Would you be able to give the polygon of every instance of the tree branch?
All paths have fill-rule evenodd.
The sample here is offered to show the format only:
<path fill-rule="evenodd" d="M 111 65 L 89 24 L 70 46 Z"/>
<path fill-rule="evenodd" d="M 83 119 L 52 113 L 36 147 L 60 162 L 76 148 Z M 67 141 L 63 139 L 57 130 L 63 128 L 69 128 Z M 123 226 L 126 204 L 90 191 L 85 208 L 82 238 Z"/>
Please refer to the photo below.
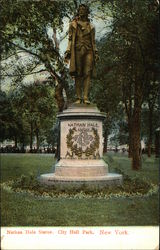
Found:
<path fill-rule="evenodd" d="M 78 8 L 78 4 L 76 0 L 73 0 L 76 10 Z"/>
<path fill-rule="evenodd" d="M 69 32 L 68 31 L 61 37 L 60 38 L 60 42 L 62 42 L 67 36 Z"/>
<path fill-rule="evenodd" d="M 2 63 L 4 61 L 15 55 L 23 52 L 23 50 L 19 50 L 21 51 L 17 51 L 14 53 L 1 60 Z"/>
<path fill-rule="evenodd" d="M 30 54 L 39 58 L 40 59 L 41 59 L 39 55 L 21 46 L 10 41 L 7 41 L 7 42 L 20 49 Z"/>
<path fill-rule="evenodd" d="M 53 28 L 53 39 L 55 44 L 56 50 L 60 51 L 59 50 L 59 42 L 57 38 L 57 35 L 56 28 Z"/>
<path fill-rule="evenodd" d="M 45 69 L 40 70 L 35 72 L 20 74 L 12 74 L 14 75 L 8 74 L 0 75 L 0 76 L 4 77 L 3 76 L 13 77 L 18 76 L 23 76 L 35 74 L 43 72 L 49 72 Z"/>

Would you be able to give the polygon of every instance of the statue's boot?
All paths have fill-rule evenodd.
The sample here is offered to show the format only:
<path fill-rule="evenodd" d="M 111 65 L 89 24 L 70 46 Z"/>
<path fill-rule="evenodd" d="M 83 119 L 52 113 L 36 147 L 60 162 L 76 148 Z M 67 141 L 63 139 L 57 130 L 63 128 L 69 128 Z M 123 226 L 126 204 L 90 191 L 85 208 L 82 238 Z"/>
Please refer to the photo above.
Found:
<path fill-rule="evenodd" d="M 77 104 L 80 104 L 81 103 L 81 99 L 76 98 L 78 99 L 73 103 Z"/>
<path fill-rule="evenodd" d="M 88 100 L 88 96 L 90 85 L 90 76 L 86 76 L 88 77 L 85 77 L 84 82 L 84 94 L 83 92 L 84 98 L 84 104 L 90 104 L 90 101 Z"/>

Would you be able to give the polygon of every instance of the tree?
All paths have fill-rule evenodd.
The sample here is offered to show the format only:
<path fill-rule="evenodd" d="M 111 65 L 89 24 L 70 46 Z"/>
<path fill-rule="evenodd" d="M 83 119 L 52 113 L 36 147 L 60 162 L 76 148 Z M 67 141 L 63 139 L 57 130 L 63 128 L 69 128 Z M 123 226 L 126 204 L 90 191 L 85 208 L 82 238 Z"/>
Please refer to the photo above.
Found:
<path fill-rule="evenodd" d="M 32 152 L 33 146 L 33 138 L 36 137 L 37 150 L 39 150 L 39 147 L 42 140 L 45 140 L 50 132 L 50 129 L 53 127 L 55 120 L 57 109 L 56 105 L 54 101 L 54 92 L 52 87 L 47 84 L 40 82 L 35 82 L 37 83 L 26 85 L 21 85 L 20 87 L 13 90 L 8 93 L 8 97 L 5 93 L 5 99 L 1 98 L 1 102 L 3 109 L 5 112 L 5 117 L 3 114 L 1 117 L 2 123 L 2 127 L 3 136 L 1 140 L 8 139 L 15 139 L 15 145 L 17 148 L 17 143 L 21 143 L 23 149 L 26 144 L 30 143 L 30 149 Z M 10 104 L 7 106 L 8 102 Z"/>
<path fill-rule="evenodd" d="M 1 142 L 10 137 L 9 132 L 12 126 L 13 122 L 13 113 L 10 101 L 6 94 L 6 93 L 1 90 L 0 91 L 0 140 Z"/>
<path fill-rule="evenodd" d="M 104 134 L 103 133 L 104 139 L 104 152 L 107 152 L 107 147 L 108 137 L 117 122 L 117 119 L 119 119 L 119 114 L 121 113 L 121 109 L 120 105 L 121 97 L 120 84 L 119 86 L 115 80 L 114 82 L 114 75 L 112 75 L 108 66 L 110 64 L 111 60 L 110 56 L 110 51 L 106 49 L 106 39 L 101 39 L 98 44 L 97 42 L 98 47 L 98 51 L 100 59 L 96 66 L 97 70 L 96 69 L 97 73 L 96 79 L 93 79 L 92 87 L 90 96 L 94 104 L 95 102 L 101 111 L 106 113 L 106 118 L 104 121 L 104 130 L 103 128 Z"/>
<path fill-rule="evenodd" d="M 158 81 L 156 81 L 154 72 L 153 71 L 149 80 L 148 78 L 148 85 L 146 89 L 145 90 L 145 97 L 146 105 L 148 106 L 146 111 L 147 117 L 146 123 L 147 125 L 146 138 L 147 136 L 147 152 L 149 158 L 151 155 L 151 149 L 153 142 L 153 137 L 155 133 L 156 128 L 158 128 L 158 95 L 159 85 Z"/>
<path fill-rule="evenodd" d="M 13 55 L 19 55 L 23 56 L 23 61 L 25 61 L 24 56 L 26 53 L 31 60 L 30 68 L 25 65 L 25 73 L 18 64 L 18 71 L 10 74 L 4 70 L 2 75 L 12 77 L 15 75 L 16 77 L 25 76 L 28 74 L 35 74 L 35 72 L 49 72 L 52 83 L 55 89 L 55 97 L 60 111 L 64 108 L 65 102 L 63 94 L 65 89 L 68 101 L 72 100 L 73 96 L 72 87 L 70 88 L 68 70 L 65 65 L 63 59 L 63 54 L 60 50 L 60 44 L 66 36 L 67 32 L 63 33 L 63 25 L 67 22 L 75 15 L 77 8 L 81 1 L 76 0 L 60 1 L 52 1 L 48 0 L 42 1 L 21 1 L 19 5 L 19 0 L 14 1 L 10 0 L 9 1 L 1 0 L 1 15 L 0 19 L 1 27 L 1 38 L 2 44 L 1 49 L 3 62 L 8 58 L 11 62 L 10 68 L 14 66 L 15 60 Z M 90 1 L 85 0 L 91 9 L 96 10 L 100 2 L 98 0 Z M 96 16 L 95 11 L 92 16 Z"/>
<path fill-rule="evenodd" d="M 2 55 L 2 59 L 13 55 L 13 53 L 19 53 L 19 51 L 26 53 L 31 56 L 35 61 L 35 65 L 29 71 L 24 74 L 30 73 L 40 65 L 43 67 L 38 71 L 48 71 L 52 80 L 53 84 L 56 89 L 55 94 L 59 107 L 61 111 L 64 105 L 63 93 L 63 87 L 68 94 L 68 74 L 63 62 L 63 58 L 60 53 L 58 41 L 57 36 L 57 31 L 62 31 L 63 24 L 64 20 L 63 18 L 67 16 L 71 13 L 73 4 L 72 1 L 50 1 L 48 0 L 39 2 L 35 1 L 22 1 L 20 5 L 18 1 L 10 1 L 1 0 L 1 37 L 2 45 L 1 49 Z"/>
<path fill-rule="evenodd" d="M 152 65 L 156 60 L 156 52 L 157 36 L 156 38 L 157 20 L 156 11 L 154 2 L 141 0 L 143 1 L 114 1 L 109 4 L 113 17 L 113 26 L 111 31 L 107 38 L 106 45 L 106 51 L 108 46 L 112 55 L 111 66 L 112 75 L 116 75 L 115 80 L 117 85 L 121 85 L 122 91 L 122 95 L 128 122 L 130 156 L 132 156 L 132 168 L 137 171 L 141 166 L 141 153 L 140 155 L 141 147 L 140 143 L 141 137 L 141 109 L 144 98 L 144 91 L 148 82 L 148 78 Z"/>

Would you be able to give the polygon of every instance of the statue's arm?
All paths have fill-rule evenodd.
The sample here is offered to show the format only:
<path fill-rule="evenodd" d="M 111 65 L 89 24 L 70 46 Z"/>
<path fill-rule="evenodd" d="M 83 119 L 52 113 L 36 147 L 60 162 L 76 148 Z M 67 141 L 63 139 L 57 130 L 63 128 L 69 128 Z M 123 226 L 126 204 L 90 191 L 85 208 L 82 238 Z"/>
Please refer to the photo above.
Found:
<path fill-rule="evenodd" d="M 98 51 L 96 47 L 95 36 L 95 29 L 93 26 L 92 31 L 92 43 L 93 49 L 95 60 L 95 61 L 99 60 Z"/>

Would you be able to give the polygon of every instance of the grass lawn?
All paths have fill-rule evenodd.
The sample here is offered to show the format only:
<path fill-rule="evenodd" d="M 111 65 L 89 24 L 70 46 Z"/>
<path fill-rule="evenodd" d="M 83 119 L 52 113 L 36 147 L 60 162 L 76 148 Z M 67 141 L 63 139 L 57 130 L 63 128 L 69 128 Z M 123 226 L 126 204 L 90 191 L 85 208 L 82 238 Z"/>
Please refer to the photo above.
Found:
<path fill-rule="evenodd" d="M 2 189 L 1 192 L 1 225 L 4 226 L 123 226 L 141 226 L 158 225 L 158 194 L 154 194 L 147 197 L 117 198 L 112 198 L 108 199 L 102 198 L 65 198 L 60 197 L 56 198 L 39 197 L 35 197 L 28 194 L 12 192 Z M 1 182 L 6 182 L 10 180 L 14 180 L 18 178 L 22 175 L 28 175 L 32 174 L 36 177 L 40 173 L 45 173 L 50 172 L 55 160 L 52 155 L 10 154 L 1 154 Z M 144 179 L 153 184 L 158 184 L 158 164 L 158 160 L 153 157 L 147 159 L 147 156 L 143 156 L 143 166 L 141 170 L 137 172 L 131 170 L 131 163 L 127 156 L 122 154 L 115 154 L 109 153 L 103 158 L 108 162 L 110 172 L 115 172 L 120 170 L 132 178 L 137 177 L 140 179 Z"/>

